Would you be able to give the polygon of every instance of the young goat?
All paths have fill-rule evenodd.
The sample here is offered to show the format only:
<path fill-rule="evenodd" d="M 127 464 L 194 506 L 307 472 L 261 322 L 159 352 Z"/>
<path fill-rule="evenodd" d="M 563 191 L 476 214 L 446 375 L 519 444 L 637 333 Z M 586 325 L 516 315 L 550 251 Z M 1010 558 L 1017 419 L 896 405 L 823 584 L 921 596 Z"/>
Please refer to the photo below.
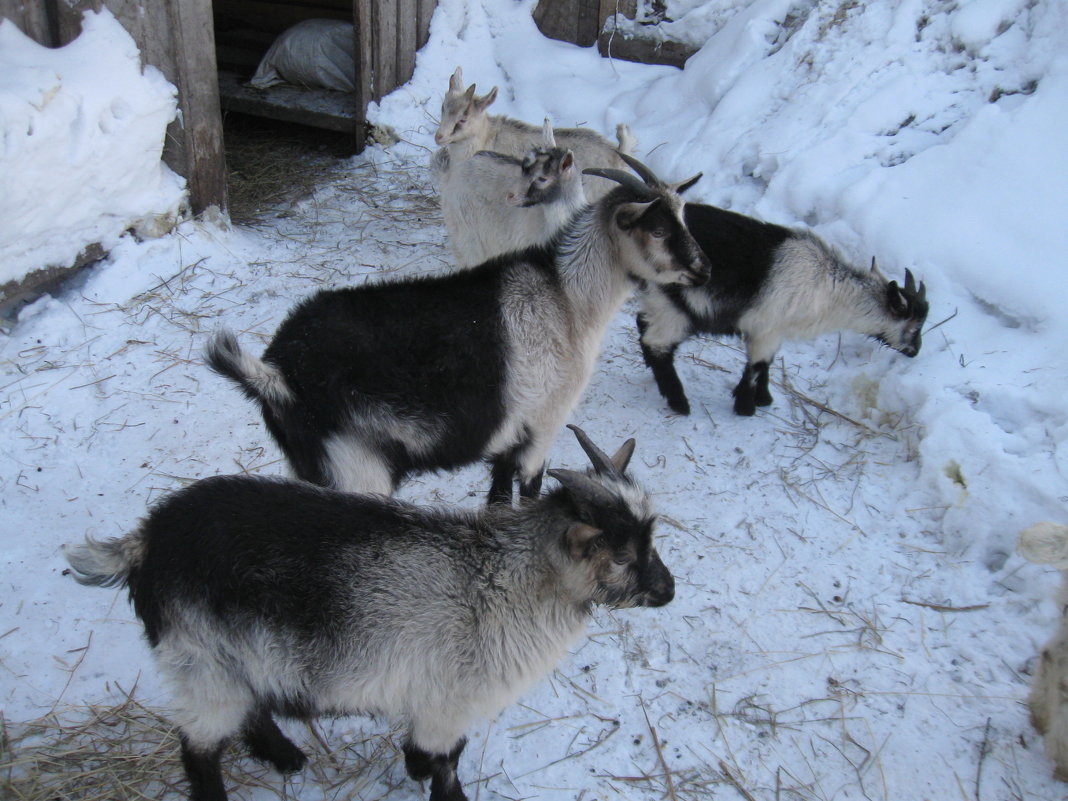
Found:
<path fill-rule="evenodd" d="M 1068 526 L 1043 521 L 1019 533 L 1017 552 L 1032 562 L 1051 565 L 1062 572 L 1062 582 L 1057 601 L 1063 610 L 1061 624 L 1055 636 L 1042 650 L 1035 673 L 1028 701 L 1033 725 L 1044 738 L 1046 753 L 1054 765 L 1054 777 L 1062 781 L 1068 781 L 1068 690 L 1068 619 L 1063 613 L 1068 603 Z"/>
<path fill-rule="evenodd" d="M 586 203 L 581 177 L 572 152 L 557 147 L 550 121 L 546 119 L 543 129 L 543 145 L 532 149 L 522 158 L 483 150 L 443 174 L 440 185 L 442 210 L 454 257 L 459 267 L 472 267 L 498 255 L 544 243 Z"/>
<path fill-rule="evenodd" d="M 582 208 L 546 245 L 498 257 L 473 269 L 442 275 L 322 292 L 302 302 L 282 324 L 261 360 L 245 354 L 229 332 L 219 332 L 209 344 L 205 357 L 212 368 L 236 382 L 260 407 L 268 428 L 299 478 L 345 491 L 392 493 L 402 478 L 416 471 L 455 468 L 484 458 L 493 462 L 489 502 L 510 502 L 517 472 L 523 497 L 537 496 L 545 454 L 589 380 L 605 329 L 637 282 L 692 285 L 707 280 L 708 261 L 682 223 L 682 193 L 699 178 L 667 186 L 646 171 L 647 182 L 614 170 L 593 171 L 621 184 L 596 204 Z"/>
<path fill-rule="evenodd" d="M 295 481 L 252 476 L 217 477 L 201 480 L 163 500 L 127 537 L 65 548 L 77 582 L 101 586 L 126 585 L 161 671 L 173 689 L 183 762 L 194 801 L 225 801 L 219 758 L 226 741 L 240 734 L 254 756 L 287 773 L 302 768 L 307 758 L 278 728 L 272 717 L 380 713 L 406 723 L 405 766 L 413 780 L 431 779 L 431 801 L 465 801 L 456 771 L 466 729 L 478 718 L 494 716 L 550 671 L 584 630 L 594 603 L 612 607 L 661 606 L 673 600 L 674 582 L 652 543 L 654 516 L 645 492 L 624 473 L 635 443 L 629 439 L 611 460 L 577 428 L 573 429 L 594 465 L 593 472 L 549 471 L 562 487 L 518 509 L 496 507 L 476 513 L 427 509 L 384 497 L 340 493 Z"/>
<path fill-rule="evenodd" d="M 522 158 L 538 140 L 541 133 L 536 126 L 507 117 L 487 114 L 486 110 L 496 99 L 498 87 L 494 87 L 484 96 L 475 96 L 475 83 L 464 89 L 461 67 L 457 67 L 451 78 L 442 105 L 440 122 L 434 141 L 443 148 L 432 157 L 432 169 L 442 183 L 448 179 L 445 173 L 480 151 L 491 151 Z M 616 130 L 619 149 L 593 130 L 585 128 L 558 128 L 553 132 L 560 147 L 572 151 L 578 163 L 584 167 L 599 167 L 625 170 L 627 165 L 620 157 L 619 152 L 631 154 L 637 143 L 627 125 L 619 124 Z M 598 200 L 612 188 L 609 184 L 586 178 L 582 182 L 587 197 L 592 201 Z"/>
<path fill-rule="evenodd" d="M 873 258 L 871 271 L 857 270 L 814 234 L 767 223 L 704 204 L 686 204 L 684 211 L 685 224 L 715 266 L 710 281 L 698 288 L 645 286 L 640 294 L 640 310 L 637 321 L 644 361 L 651 368 L 659 390 L 673 411 L 687 415 L 691 409 L 673 362 L 677 346 L 693 333 L 743 335 L 747 345 L 747 365 L 734 392 L 734 413 L 749 416 L 773 401 L 768 386 L 770 363 L 784 340 L 813 337 L 845 328 L 867 335 L 913 358 L 921 348 L 921 329 L 929 310 L 923 282 L 918 287 L 907 269 L 903 288 L 878 272 Z"/>

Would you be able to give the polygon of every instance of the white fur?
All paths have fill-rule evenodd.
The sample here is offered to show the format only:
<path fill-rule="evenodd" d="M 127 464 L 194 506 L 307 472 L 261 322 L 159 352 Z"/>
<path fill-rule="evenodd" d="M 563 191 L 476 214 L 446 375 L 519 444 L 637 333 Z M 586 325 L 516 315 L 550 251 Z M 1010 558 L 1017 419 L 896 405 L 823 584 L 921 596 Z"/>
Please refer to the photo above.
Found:
<path fill-rule="evenodd" d="M 485 96 L 474 96 L 474 84 L 464 90 L 462 70 L 458 67 L 450 80 L 449 88 L 443 100 L 441 118 L 434 140 L 448 150 L 450 169 L 483 149 L 520 157 L 530 149 L 531 142 L 540 140 L 540 128 L 508 117 L 487 114 L 486 110 L 496 97 L 496 86 Z M 583 128 L 555 128 L 554 132 L 558 146 L 571 150 L 579 164 L 585 167 L 604 167 L 627 170 L 627 165 L 618 156 L 616 147 L 591 129 Z M 606 194 L 615 186 L 611 182 L 594 176 L 584 176 L 581 183 L 591 203 Z M 637 143 L 628 126 L 621 124 L 616 129 L 619 150 L 630 155 Z M 440 169 L 440 157 L 434 156 L 435 167 Z M 455 127 L 460 118 L 465 120 L 459 131 Z"/>

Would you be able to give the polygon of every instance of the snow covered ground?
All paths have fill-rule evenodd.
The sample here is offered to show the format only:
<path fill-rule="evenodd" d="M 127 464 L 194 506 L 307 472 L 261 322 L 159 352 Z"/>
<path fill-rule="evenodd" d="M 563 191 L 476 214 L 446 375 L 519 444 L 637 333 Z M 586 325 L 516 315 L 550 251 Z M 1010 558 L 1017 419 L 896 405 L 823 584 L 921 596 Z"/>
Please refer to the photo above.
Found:
<path fill-rule="evenodd" d="M 705 172 L 692 197 L 789 225 L 809 225 L 864 265 L 874 253 L 890 276 L 909 268 L 927 283 L 931 306 L 923 351 L 912 361 L 852 334 L 787 345 L 773 370 L 775 405 L 750 419 L 732 416 L 730 391 L 743 365 L 738 342 L 701 339 L 683 345 L 679 371 L 695 410 L 688 418 L 669 415 L 638 352 L 630 305 L 610 329 L 599 368 L 574 418 L 606 449 L 636 436 L 635 474 L 653 492 L 662 513 L 658 549 L 679 583 L 676 601 L 664 609 L 598 613 L 586 641 L 531 695 L 473 733 L 459 768 L 472 798 L 954 799 L 1065 799 L 1067 787 L 1054 781 L 1024 704 L 1034 656 L 1056 626 L 1055 575 L 1013 554 L 1016 533 L 1040 519 L 1068 522 L 1068 315 L 1068 156 L 1068 8 L 1059 1 L 989 0 L 957 5 L 929 0 L 829 3 L 754 0 L 730 15 L 710 15 L 704 46 L 683 71 L 599 59 L 595 51 L 541 39 L 529 17 L 532 1 L 442 0 L 413 79 L 373 111 L 404 140 L 343 163 L 332 180 L 265 226 L 228 231 L 191 222 L 159 241 L 123 240 L 80 287 L 34 305 L 0 344 L 0 560 L 0 708 L 8 725 L 73 705 L 118 702 L 133 686 L 140 701 L 165 709 L 167 700 L 123 593 L 82 588 L 63 576 L 59 545 L 84 536 L 121 536 L 163 493 L 197 477 L 239 471 L 284 472 L 254 408 L 200 362 L 199 351 L 215 326 L 232 327 L 248 343 L 269 338 L 293 302 L 318 288 L 449 268 L 444 234 L 425 170 L 440 97 L 456 64 L 483 91 L 500 86 L 495 112 L 611 132 L 618 121 L 632 124 L 643 159 L 669 180 Z M 420 798 L 388 742 L 388 723 L 359 718 L 317 724 L 327 743 L 353 743 L 340 770 L 353 778 L 338 788 L 317 783 L 312 770 L 288 782 L 285 798 Z M 477 506 L 489 475 L 479 466 L 455 474 L 418 477 L 400 493 L 419 502 Z M 277 775 L 240 788 L 250 764 L 234 761 L 234 798 L 273 799 L 285 786 Z M 562 435 L 550 458 L 557 467 L 586 464 L 575 442 Z M 289 729 L 317 757 L 323 747 L 299 725 Z M 378 754 L 364 769 L 358 754 Z"/>

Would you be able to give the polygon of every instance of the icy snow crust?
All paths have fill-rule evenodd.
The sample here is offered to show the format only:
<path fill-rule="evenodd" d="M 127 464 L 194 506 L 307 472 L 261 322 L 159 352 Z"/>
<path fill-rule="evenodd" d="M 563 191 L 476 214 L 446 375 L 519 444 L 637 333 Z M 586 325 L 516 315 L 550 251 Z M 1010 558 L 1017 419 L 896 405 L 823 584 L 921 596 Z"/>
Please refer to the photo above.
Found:
<path fill-rule="evenodd" d="M 739 342 L 699 339 L 683 345 L 678 366 L 695 410 L 689 418 L 669 415 L 640 359 L 630 305 L 611 327 L 599 367 L 574 418 L 605 449 L 637 437 L 632 473 L 653 492 L 662 517 L 657 547 L 678 581 L 677 599 L 665 609 L 597 613 L 587 641 L 526 699 L 474 731 L 459 768 L 472 798 L 732 798 L 781 799 L 1064 799 L 1023 705 L 1033 657 L 1054 631 L 1056 575 L 1013 554 L 1016 533 L 1041 519 L 1068 522 L 1066 319 L 1068 169 L 1063 132 L 1068 129 L 1068 10 L 1061 2 L 865 2 L 834 5 L 757 0 L 709 28 L 704 46 L 683 71 L 602 60 L 593 51 L 541 39 L 529 17 L 533 2 L 443 0 L 413 79 L 373 111 L 405 141 L 345 163 L 333 181 L 264 228 L 227 231 L 186 223 L 174 235 L 144 244 L 124 239 L 81 292 L 35 305 L 0 347 L 4 599 L 0 605 L 0 701 L 6 721 L 28 720 L 57 706 L 122 700 L 119 686 L 162 708 L 168 703 L 123 593 L 82 588 L 63 576 L 59 546 L 84 535 L 120 536 L 165 492 L 201 476 L 242 471 L 278 474 L 284 469 L 256 411 L 199 360 L 209 332 L 224 324 L 257 350 L 298 299 L 320 288 L 445 270 L 448 252 L 425 168 L 442 93 L 456 64 L 481 92 L 500 85 L 495 112 L 612 132 L 617 121 L 632 124 L 642 157 L 667 180 L 704 172 L 691 197 L 789 225 L 809 225 L 863 265 L 875 254 L 887 274 L 923 277 L 932 303 L 923 352 L 912 361 L 852 334 L 787 345 L 773 369 L 775 404 L 750 420 L 732 416 L 730 391 L 743 365 Z M 489 483 L 485 468 L 413 479 L 400 494 L 418 502 L 476 507 Z M 421 798 L 388 746 L 362 774 L 355 758 L 338 768 L 363 798 Z M 386 722 L 355 718 L 319 723 L 326 740 L 369 754 L 389 735 Z M 554 466 L 581 467 L 587 460 L 566 435 L 550 455 Z M 301 799 L 335 798 L 306 771 L 289 785 Z M 321 747 L 294 723 L 286 728 L 322 761 Z M 234 797 L 274 799 L 267 788 L 242 787 Z M 229 763 L 237 783 L 254 767 L 244 758 Z"/>
<path fill-rule="evenodd" d="M 176 115 L 175 89 L 154 66 L 142 70 L 136 43 L 109 12 L 85 15 L 83 33 L 64 48 L 48 49 L 27 38 L 10 20 L 0 20 L 0 284 L 20 279 L 33 270 L 71 265 L 81 250 L 96 242 L 110 249 L 129 228 L 151 236 L 170 227 L 184 199 L 184 181 L 161 162 L 165 128 Z"/>

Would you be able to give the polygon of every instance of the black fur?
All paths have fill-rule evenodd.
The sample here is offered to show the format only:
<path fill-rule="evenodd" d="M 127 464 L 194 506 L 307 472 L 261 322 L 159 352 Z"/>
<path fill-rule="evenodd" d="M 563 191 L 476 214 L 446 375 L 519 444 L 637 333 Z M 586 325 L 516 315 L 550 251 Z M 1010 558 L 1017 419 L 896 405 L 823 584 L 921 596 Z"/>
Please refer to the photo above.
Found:
<path fill-rule="evenodd" d="M 279 370 L 295 397 L 295 402 L 275 405 L 247 388 L 244 393 L 258 402 L 267 426 L 298 477 L 321 486 L 330 484 L 324 468 L 324 441 L 343 430 L 355 416 L 372 416 L 378 408 L 418 425 L 432 424 L 435 443 L 430 452 L 414 452 L 398 439 L 378 444 L 378 450 L 388 462 L 394 487 L 411 473 L 437 469 L 452 469 L 478 461 L 505 414 L 506 345 L 501 310 L 502 277 L 508 268 L 535 272 L 546 293 L 555 293 L 559 283 L 549 248 L 539 247 L 524 251 L 518 267 L 506 257 L 495 258 L 476 268 L 445 275 L 320 292 L 300 303 L 282 323 L 262 359 Z M 241 383 L 242 377 L 230 370 L 225 355 L 209 350 L 206 356 L 213 369 Z M 494 471 L 514 470 L 517 450 L 500 456 Z M 491 498 L 511 502 L 510 476 L 507 497 L 496 477 Z"/>

